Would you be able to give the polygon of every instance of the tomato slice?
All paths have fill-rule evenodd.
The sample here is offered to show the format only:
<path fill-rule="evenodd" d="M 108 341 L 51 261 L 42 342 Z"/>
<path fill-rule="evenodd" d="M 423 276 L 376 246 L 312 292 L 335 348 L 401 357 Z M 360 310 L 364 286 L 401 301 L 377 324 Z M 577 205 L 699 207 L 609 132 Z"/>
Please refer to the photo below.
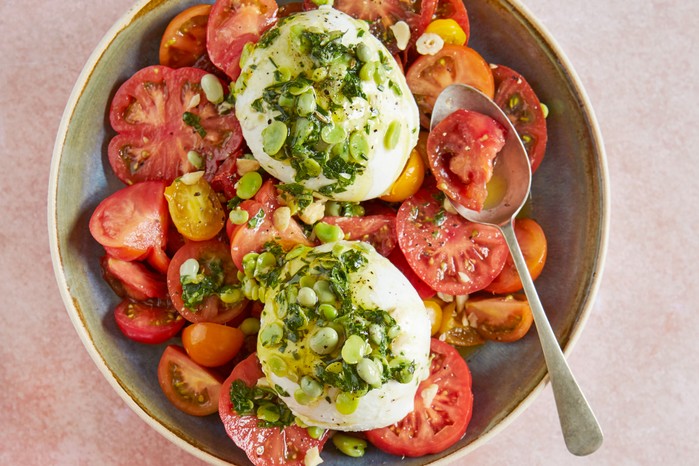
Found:
<path fill-rule="evenodd" d="M 406 76 L 407 82 L 415 98 L 421 113 L 421 124 L 426 128 L 430 128 L 431 113 L 437 98 L 443 89 L 452 84 L 457 83 L 468 84 L 478 89 L 491 98 L 494 96 L 494 86 L 493 75 L 489 65 L 477 51 L 464 46 L 446 44 L 436 55 L 425 55 L 418 58 L 408 70 Z"/>
<path fill-rule="evenodd" d="M 238 283 L 237 274 L 238 270 L 230 258 L 228 244 L 216 240 L 202 242 L 190 241 L 178 250 L 172 259 L 167 276 L 167 281 L 170 298 L 175 307 L 186 320 L 194 323 L 203 322 L 226 323 L 234 318 L 243 311 L 247 302 L 234 289 Z M 198 265 L 197 279 L 190 286 L 186 284 L 184 293 L 180 272 L 182 264 L 189 259 L 195 259 Z M 232 296 L 229 303 L 224 302 L 222 296 Z"/>
<path fill-rule="evenodd" d="M 242 151 L 225 160 L 219 167 L 211 181 L 211 186 L 215 191 L 224 195 L 226 199 L 231 199 L 236 196 L 236 184 L 239 177 L 237 170 L 237 160 L 240 155 L 242 155 Z"/>
<path fill-rule="evenodd" d="M 514 228 L 516 237 L 524 256 L 527 267 L 532 278 L 534 281 L 540 275 L 544 267 L 547 256 L 547 241 L 543 230 L 537 222 L 531 219 L 517 219 L 514 224 Z M 511 255 L 509 255 L 502 272 L 484 289 L 493 293 L 502 294 L 512 293 L 522 289 L 522 283 Z"/>
<path fill-rule="evenodd" d="M 89 228 L 94 239 L 103 246 L 110 256 L 126 261 L 130 261 L 146 257 L 152 250 L 164 250 L 166 243 L 166 233 L 168 228 L 169 218 L 166 201 L 164 197 L 165 183 L 154 181 L 141 183 L 121 189 L 106 198 L 97 206 L 90 219 Z"/>
<path fill-rule="evenodd" d="M 469 222 L 458 215 L 447 212 L 443 209 L 443 195 L 433 187 L 433 183 L 429 183 L 401 205 L 396 218 L 398 243 L 413 271 L 434 290 L 453 295 L 465 295 L 484 288 L 501 272 L 507 258 L 508 248 L 500 232 L 494 227 Z"/>
<path fill-rule="evenodd" d="M 430 133 L 427 143 L 427 151 L 432 172 L 436 178 L 438 188 L 451 199 L 471 210 L 482 211 L 487 197 L 487 184 L 493 175 L 494 161 L 498 153 L 505 144 L 505 129 L 493 119 L 480 113 L 460 109 L 445 117 Z"/>
<path fill-rule="evenodd" d="M 441 452 L 453 445 L 464 435 L 472 415 L 473 397 L 471 389 L 471 375 L 466 363 L 453 346 L 432 338 L 430 347 L 431 357 L 430 377 L 420 383 L 414 401 L 415 409 L 399 422 L 390 426 L 366 432 L 367 439 L 374 445 L 383 451 L 398 456 L 416 457 Z"/>
<path fill-rule="evenodd" d="M 371 33 L 375 36 L 387 47 L 391 54 L 395 54 L 401 51 L 398 47 L 393 33 L 390 28 L 399 21 L 404 21 L 410 26 L 411 36 L 408 47 L 412 45 L 422 33 L 427 24 L 421 21 L 420 8 L 420 2 L 412 0 L 334 0 L 333 7 L 355 18 L 368 21 Z M 318 7 L 311 0 L 304 0 L 304 8 L 313 9 Z"/>
<path fill-rule="evenodd" d="M 427 24 L 436 19 L 451 19 L 457 22 L 466 35 L 466 43 L 468 43 L 468 39 L 470 35 L 470 23 L 465 5 L 462 0 L 423 0 L 422 5 L 422 12 L 423 20 Z"/>
<path fill-rule="evenodd" d="M 210 14 L 207 35 L 207 49 L 212 62 L 229 76 L 232 80 L 236 80 L 241 71 L 239 62 L 245 44 L 249 42 L 256 43 L 262 34 L 277 22 L 277 3 L 273 0 L 216 0 Z"/>
<path fill-rule="evenodd" d="M 184 330 L 182 336 L 183 345 L 190 358 L 199 364 L 206 367 L 214 367 L 223 365 L 235 357 L 242 347 L 244 340 L 244 334 L 237 328 L 209 322 L 202 322 L 187 326 Z"/>
<path fill-rule="evenodd" d="M 395 248 L 388 257 L 395 267 L 399 269 L 408 280 L 423 300 L 434 296 L 438 293 L 417 276 L 408 263 L 403 253 L 400 248 Z"/>
<path fill-rule="evenodd" d="M 274 241 L 280 244 L 285 251 L 298 244 L 312 245 L 297 222 L 292 218 L 285 231 L 279 231 L 274 225 L 272 214 L 280 205 L 277 199 L 276 188 L 272 180 L 268 180 L 263 185 L 253 199 L 242 202 L 240 208 L 246 210 L 250 216 L 247 223 L 229 228 L 231 241 L 231 255 L 236 266 L 241 270 L 244 256 L 251 251 L 259 252 L 267 242 Z"/>
<path fill-rule="evenodd" d="M 395 215 L 368 215 L 360 217 L 324 217 L 322 221 L 326 223 L 339 226 L 343 230 L 346 240 L 355 240 L 368 242 L 382 255 L 386 257 L 393 251 L 397 243 L 395 225 Z"/>
<path fill-rule="evenodd" d="M 493 66 L 492 71 L 496 88 L 494 100 L 503 110 L 512 122 L 526 149 L 530 159 L 532 173 L 537 169 L 543 158 L 547 143 L 547 128 L 544 114 L 539 100 L 535 92 L 523 77 L 515 71 L 502 65 Z"/>
<path fill-rule="evenodd" d="M 172 404 L 185 413 L 196 416 L 205 416 L 215 413 L 218 409 L 218 402 L 221 390 L 221 382 L 219 377 L 212 372 L 191 360 L 180 346 L 171 345 L 166 348 L 161 357 L 158 367 L 158 381 L 163 392 Z"/>
<path fill-rule="evenodd" d="M 104 277 L 108 283 L 118 296 L 139 301 L 150 299 L 167 299 L 169 295 L 166 282 L 165 277 L 148 269 L 144 264 L 136 261 L 128 262 L 117 259 L 106 254 L 101 261 Z"/>
<path fill-rule="evenodd" d="M 325 433 L 318 439 L 311 438 L 306 429 L 296 425 L 282 427 L 259 427 L 259 420 L 256 416 L 250 415 L 241 416 L 234 410 L 230 395 L 231 386 L 234 381 L 241 380 L 249 387 L 255 386 L 258 380 L 264 376 L 256 354 L 252 354 L 235 367 L 228 378 L 223 384 L 219 401 L 219 414 L 223 422 L 226 432 L 239 448 L 245 451 L 250 461 L 257 466 L 271 466 L 282 465 L 301 466 L 305 464 L 304 459 L 308 451 L 316 446 L 320 452 L 329 436 Z"/>
<path fill-rule="evenodd" d="M 151 344 L 160 344 L 177 335 L 184 325 L 185 321 L 174 308 L 145 302 L 136 302 L 129 300 L 124 300 L 114 309 L 114 314 L 117 325 L 124 335 L 137 342 Z"/>
<path fill-rule="evenodd" d="M 198 170 L 188 158 L 189 151 L 195 151 L 204 162 L 207 179 L 211 179 L 221 163 L 239 149 L 243 140 L 241 129 L 233 111 L 223 116 L 219 114 L 216 106 L 208 101 L 200 85 L 201 78 L 207 74 L 204 70 L 193 68 L 182 68 L 174 69 L 162 66 L 150 66 L 137 72 L 119 88 L 112 102 L 110 113 L 111 125 L 118 134 L 110 142 L 108 152 L 110 163 L 117 177 L 127 184 L 148 180 L 162 180 L 170 183 L 182 174 Z"/>
<path fill-rule="evenodd" d="M 472 298 L 467 301 L 464 313 L 470 324 L 480 336 L 485 339 L 503 342 L 512 342 L 520 339 L 527 333 L 533 322 L 533 315 L 527 299 L 523 295 L 509 296 Z"/>
<path fill-rule="evenodd" d="M 205 4 L 199 4 L 186 9 L 173 18 L 166 28 L 161 41 L 159 53 L 159 60 L 161 65 L 175 68 L 193 66 L 201 56 L 206 55 L 206 35 L 208 19 L 211 5 Z"/>

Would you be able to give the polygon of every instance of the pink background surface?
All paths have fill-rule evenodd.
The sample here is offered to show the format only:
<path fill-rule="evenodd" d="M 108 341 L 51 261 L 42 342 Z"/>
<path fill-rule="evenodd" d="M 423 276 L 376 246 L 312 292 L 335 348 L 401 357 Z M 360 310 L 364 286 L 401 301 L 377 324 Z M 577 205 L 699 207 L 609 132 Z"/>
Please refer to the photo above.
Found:
<path fill-rule="evenodd" d="M 462 464 L 592 465 L 695 464 L 699 455 L 699 406 L 697 402 L 699 338 L 698 272 L 699 193 L 698 118 L 699 34 L 699 2 L 666 0 L 592 0 L 588 2 L 529 0 L 525 3 L 559 42 L 577 70 L 595 108 L 606 143 L 612 190 L 611 232 L 606 270 L 595 308 L 569 361 L 604 429 L 607 441 L 597 453 L 584 459 L 570 456 L 563 443 L 549 386 L 521 417 L 490 442 L 463 460 Z M 202 463 L 166 441 L 136 416 L 110 387 L 86 353 L 64 309 L 51 269 L 46 222 L 46 190 L 54 138 L 69 92 L 89 54 L 114 21 L 130 6 L 131 0 L 75 0 L 69 1 L 1 0 L 0 9 L 0 153 L 3 163 L 0 178 L 4 214 L 0 228 L 0 296 L 4 297 L 0 310 L 0 464 L 102 464 L 193 465 Z"/>

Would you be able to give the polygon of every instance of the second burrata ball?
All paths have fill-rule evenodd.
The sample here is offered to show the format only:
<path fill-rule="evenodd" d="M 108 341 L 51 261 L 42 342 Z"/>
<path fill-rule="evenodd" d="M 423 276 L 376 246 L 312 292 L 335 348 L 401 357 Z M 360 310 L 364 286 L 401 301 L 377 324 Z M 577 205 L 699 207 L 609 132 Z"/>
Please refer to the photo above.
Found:
<path fill-rule="evenodd" d="M 342 241 L 311 248 L 299 245 L 289 253 L 280 271 L 266 272 L 260 282 L 273 286 L 261 285 L 265 303 L 258 340 L 257 353 L 269 385 L 275 388 L 292 412 L 307 425 L 346 431 L 363 431 L 390 425 L 400 420 L 413 410 L 415 395 L 419 384 L 429 374 L 430 323 L 422 300 L 404 276 L 368 243 Z"/>
<path fill-rule="evenodd" d="M 252 154 L 271 175 L 285 183 L 298 183 L 330 199 L 357 202 L 377 197 L 385 193 L 399 176 L 417 140 L 419 131 L 419 115 L 417 106 L 397 63 L 382 43 L 369 32 L 367 23 L 328 7 L 323 7 L 316 10 L 300 13 L 281 19 L 277 25 L 265 33 L 256 45 L 248 44 L 241 60 L 242 73 L 235 85 L 235 111 Z"/>

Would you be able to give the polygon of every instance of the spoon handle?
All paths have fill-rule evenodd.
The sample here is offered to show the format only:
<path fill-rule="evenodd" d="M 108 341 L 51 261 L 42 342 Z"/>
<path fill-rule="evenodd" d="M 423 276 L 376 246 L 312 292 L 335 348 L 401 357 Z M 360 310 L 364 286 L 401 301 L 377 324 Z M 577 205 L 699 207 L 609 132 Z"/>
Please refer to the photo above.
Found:
<path fill-rule="evenodd" d="M 595 452 L 601 445 L 603 441 L 603 434 L 600 426 L 590 406 L 585 398 L 570 369 L 542 306 L 516 237 L 511 221 L 500 227 L 508 245 L 521 280 L 527 298 L 530 305 L 542 348 L 552 387 L 565 443 L 569 451 L 575 455 L 582 456 Z"/>

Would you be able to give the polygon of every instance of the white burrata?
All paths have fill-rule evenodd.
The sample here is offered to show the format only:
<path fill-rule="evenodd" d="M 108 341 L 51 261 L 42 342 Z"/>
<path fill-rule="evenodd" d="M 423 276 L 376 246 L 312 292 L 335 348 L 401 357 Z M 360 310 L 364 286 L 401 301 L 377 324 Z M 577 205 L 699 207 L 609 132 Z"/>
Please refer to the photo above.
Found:
<path fill-rule="evenodd" d="M 329 280 L 327 272 L 315 275 L 314 268 L 331 266 L 334 262 L 321 254 L 332 251 L 335 258 L 347 251 L 359 251 L 366 260 L 359 269 L 347 275 L 347 288 L 358 310 L 382 310 L 392 317 L 399 328 L 397 334 L 387 338 L 389 351 L 382 364 L 389 368 L 390 361 L 400 358 L 413 364 L 414 372 L 410 380 L 404 383 L 391 379 L 372 387 L 362 396 L 358 397 L 356 408 L 350 413 L 338 406 L 339 388 L 325 384 L 320 392 L 310 399 L 303 394 L 301 378 L 305 375 L 318 380 L 318 367 L 327 367 L 328 361 L 343 361 L 344 353 L 341 349 L 350 332 L 340 331 L 340 340 L 334 351 L 322 356 L 313 351 L 312 339 L 319 329 L 342 322 L 342 317 L 329 321 L 322 317 L 312 318 L 301 328 L 297 341 L 285 338 L 275 344 L 265 344 L 264 337 L 258 339 L 258 357 L 269 384 L 284 389 L 281 398 L 298 418 L 308 425 L 343 431 L 363 431 L 390 425 L 404 418 L 414 407 L 414 399 L 419 383 L 426 378 L 429 372 L 430 322 L 420 297 L 401 272 L 367 243 L 342 241 L 307 249 L 311 252 L 290 261 L 284 266 L 281 277 L 290 281 L 265 295 L 265 308 L 262 313 L 260 336 L 266 335 L 266 327 L 288 323 L 292 313 L 286 309 L 280 310 L 278 294 L 288 292 L 289 283 L 299 283 L 299 274 L 321 280 Z M 377 360 L 375 343 L 372 352 L 365 357 Z M 365 336 L 366 343 L 373 341 L 371 336 Z M 312 316 L 314 311 L 307 311 L 306 316 Z"/>
<path fill-rule="evenodd" d="M 377 197 L 385 193 L 401 173 L 412 149 L 416 146 L 419 130 L 419 115 L 417 106 L 404 77 L 393 57 L 378 39 L 370 34 L 366 23 L 327 6 L 315 10 L 299 13 L 284 19 L 264 36 L 256 46 L 249 45 L 241 60 L 242 72 L 236 84 L 235 111 L 252 154 L 267 172 L 285 183 L 298 182 L 330 199 L 356 202 Z M 272 153 L 279 145 L 265 145 L 265 130 L 276 120 L 283 122 L 287 131 L 286 141 L 278 152 Z M 327 170 L 327 162 L 336 157 L 358 164 L 355 175 L 341 165 Z M 297 169 L 306 157 L 314 159 L 308 168 Z M 308 86 L 291 84 L 306 81 Z"/>

